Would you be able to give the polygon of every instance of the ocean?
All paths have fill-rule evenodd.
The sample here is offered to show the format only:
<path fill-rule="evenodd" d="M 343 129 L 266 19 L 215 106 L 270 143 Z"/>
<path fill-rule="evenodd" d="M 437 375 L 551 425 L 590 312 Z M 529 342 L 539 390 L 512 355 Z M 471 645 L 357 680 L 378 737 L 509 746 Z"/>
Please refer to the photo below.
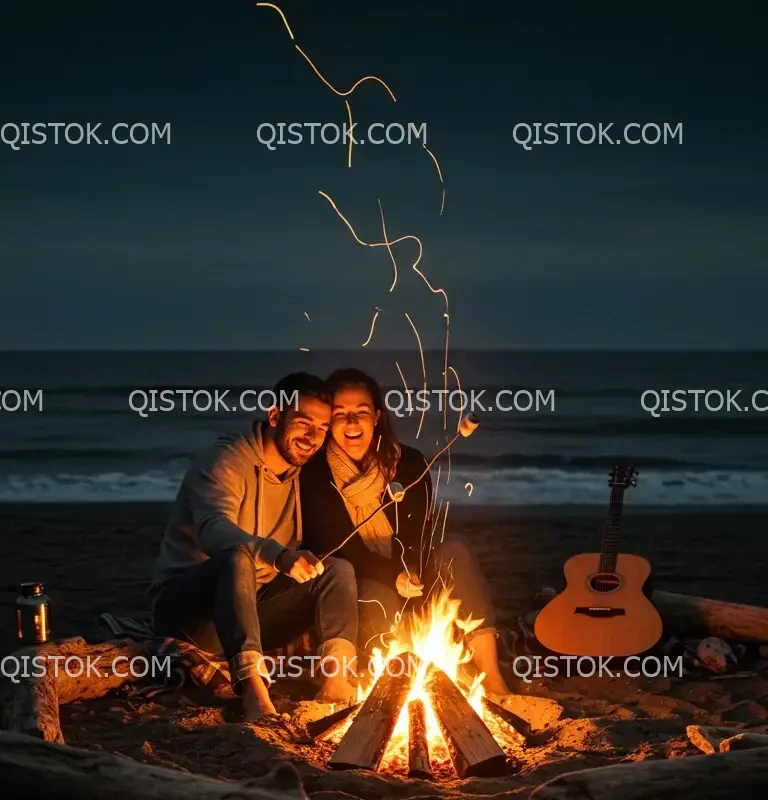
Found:
<path fill-rule="evenodd" d="M 86 352 L 0 352 L 0 502 L 164 502 L 173 499 L 190 457 L 224 431 L 248 424 L 267 404 L 269 388 L 284 374 L 300 369 L 324 375 L 339 366 L 357 366 L 372 373 L 385 387 L 395 426 L 403 440 L 420 448 L 428 460 L 456 433 L 462 403 L 479 418 L 479 426 L 469 438 L 460 437 L 432 468 L 440 499 L 456 504 L 535 506 L 606 505 L 609 495 L 608 474 L 619 460 L 631 460 L 639 470 L 638 485 L 627 496 L 627 504 L 674 510 L 691 507 L 764 505 L 768 503 L 768 359 L 765 353 L 680 353 L 449 351 L 447 374 L 445 352 L 362 350 L 340 352 Z M 175 409 L 138 412 L 152 402 L 152 391 L 174 392 Z M 665 404 L 663 391 L 685 393 Z"/>

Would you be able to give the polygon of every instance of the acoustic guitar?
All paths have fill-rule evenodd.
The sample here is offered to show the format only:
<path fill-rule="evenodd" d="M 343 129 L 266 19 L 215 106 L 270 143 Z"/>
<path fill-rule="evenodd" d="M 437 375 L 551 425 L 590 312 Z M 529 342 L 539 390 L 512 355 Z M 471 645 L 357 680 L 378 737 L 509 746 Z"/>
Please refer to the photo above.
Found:
<path fill-rule="evenodd" d="M 637 472 L 632 464 L 618 464 L 610 475 L 611 494 L 601 553 L 582 553 L 569 559 L 563 568 L 567 587 L 539 612 L 534 622 L 534 632 L 539 643 L 553 652 L 565 655 L 599 657 L 624 657 L 640 654 L 654 647 L 662 636 L 662 619 L 643 591 L 651 574 L 651 565 L 644 557 L 618 552 L 625 490 L 637 485 Z"/>

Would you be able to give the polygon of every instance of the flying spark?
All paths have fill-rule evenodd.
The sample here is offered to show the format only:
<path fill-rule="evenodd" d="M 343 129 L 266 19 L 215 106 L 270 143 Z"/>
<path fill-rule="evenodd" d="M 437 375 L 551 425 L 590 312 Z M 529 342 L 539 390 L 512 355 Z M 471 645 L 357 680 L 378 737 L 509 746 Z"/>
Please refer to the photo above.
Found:
<path fill-rule="evenodd" d="M 394 94 L 390 87 L 378 76 L 371 75 L 365 76 L 357 80 L 349 90 L 345 91 L 341 91 L 335 88 L 321 73 L 306 53 L 297 45 L 295 45 L 296 50 L 302 55 L 318 77 L 335 95 L 342 97 L 347 97 L 353 93 L 363 83 L 369 81 L 373 81 L 378 83 L 384 87 L 394 102 L 397 102 Z"/>
<path fill-rule="evenodd" d="M 395 360 L 395 365 L 403 383 L 406 396 L 410 395 L 409 394 L 409 389 L 403 373 L 398 362 Z M 412 405 L 409 405 L 409 416 L 411 416 L 413 412 L 413 408 Z"/>
<path fill-rule="evenodd" d="M 444 211 L 446 194 L 442 172 L 439 162 L 433 152 L 423 143 L 423 148 L 431 158 L 436 167 L 441 186 L 441 199 L 440 216 L 442 216 Z"/>
<path fill-rule="evenodd" d="M 311 320 L 307 312 L 305 310 L 304 314 L 307 320 L 311 322 Z"/>
<path fill-rule="evenodd" d="M 302 352 L 310 352 L 309 348 L 303 347 L 302 347 L 298 349 Z"/>
<path fill-rule="evenodd" d="M 442 529 L 441 540 L 440 539 L 441 545 L 444 541 L 445 535 L 446 522 L 450 505 L 450 501 L 447 501 L 445 510 L 443 518 L 443 525 Z"/>
<path fill-rule="evenodd" d="M 295 38 L 291 29 L 284 14 L 281 9 L 277 6 L 271 3 L 265 2 L 259 2 L 255 4 L 260 7 L 264 7 L 271 8 L 276 11 L 280 16 L 285 27 L 291 39 L 295 41 Z"/>
<path fill-rule="evenodd" d="M 446 332 L 449 327 L 450 319 L 448 295 L 444 289 L 432 285 L 426 276 L 418 267 L 423 255 L 423 246 L 421 241 L 416 235 L 405 235 L 396 239 L 382 242 L 367 242 L 360 239 L 352 225 L 339 209 L 331 197 L 323 191 L 317 192 L 327 200 L 337 215 L 345 224 L 358 244 L 368 247 L 388 247 L 409 240 L 416 241 L 418 248 L 418 256 L 412 268 L 422 279 L 431 292 L 443 296 L 445 308 L 444 318 L 446 319 Z M 447 364 L 445 370 L 447 371 Z"/>
<path fill-rule="evenodd" d="M 384 242 L 386 246 L 393 265 L 394 274 L 392 283 L 389 290 L 391 293 L 397 284 L 398 274 L 397 264 L 388 239 L 386 225 L 382 205 L 380 200 L 378 200 L 383 234 L 384 238 Z"/>
<path fill-rule="evenodd" d="M 306 53 L 295 42 L 295 38 L 292 31 L 282 10 L 276 4 L 265 2 L 256 2 L 257 7 L 264 7 L 273 9 L 278 13 L 296 49 L 309 65 L 319 79 L 336 95 L 345 98 L 354 93 L 358 86 L 367 81 L 373 81 L 379 83 L 387 91 L 393 102 L 397 102 L 394 92 L 379 76 L 369 75 L 358 79 L 348 91 L 341 91 L 334 87 L 322 74 Z M 422 143 L 423 147 L 432 159 L 436 167 L 442 190 L 440 215 L 442 216 L 445 203 L 445 191 L 441 168 L 434 154 Z M 352 135 L 350 135 L 348 151 L 348 167 L 352 167 L 352 151 L 354 143 Z M 351 108 L 345 99 L 351 132 L 353 129 Z"/>
<path fill-rule="evenodd" d="M 427 389 L 426 368 L 422 344 L 417 328 L 406 311 L 405 315 L 409 322 L 416 336 L 418 344 L 422 366 L 423 380 L 423 388 L 426 394 Z M 424 419 L 424 417 L 426 410 L 426 404 L 424 404 L 418 429 L 415 437 L 418 439 Z"/>
<path fill-rule="evenodd" d="M 362 346 L 365 347 L 369 344 L 372 338 L 375 326 L 376 320 L 381 310 L 379 307 L 374 307 L 375 311 L 371 324 L 369 335 L 367 339 Z"/>
<path fill-rule="evenodd" d="M 464 487 L 464 488 L 468 490 L 468 496 L 471 497 L 474 488 L 472 483 L 471 482 L 467 482 Z"/>
<path fill-rule="evenodd" d="M 348 150 L 348 168 L 352 168 L 353 135 L 352 137 L 351 133 L 354 128 L 353 124 L 351 108 L 349 103 L 345 98 L 345 104 L 347 111 L 349 123 L 349 128 L 350 132 Z"/>

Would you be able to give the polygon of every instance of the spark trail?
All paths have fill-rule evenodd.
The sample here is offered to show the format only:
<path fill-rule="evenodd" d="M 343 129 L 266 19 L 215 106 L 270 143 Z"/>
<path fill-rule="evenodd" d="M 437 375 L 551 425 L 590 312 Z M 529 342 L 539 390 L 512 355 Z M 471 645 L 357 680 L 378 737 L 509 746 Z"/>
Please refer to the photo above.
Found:
<path fill-rule="evenodd" d="M 381 310 L 379 307 L 374 307 L 375 312 L 372 320 L 368 338 L 363 344 L 362 346 L 365 347 L 369 344 L 372 338 L 375 326 L 376 320 Z"/>
<path fill-rule="evenodd" d="M 427 287 L 432 293 L 442 295 L 445 308 L 444 317 L 446 325 L 444 355 L 443 384 L 444 393 L 447 392 L 448 354 L 449 344 L 450 316 L 448 295 L 445 289 L 433 286 L 427 277 L 419 268 L 423 255 L 423 245 L 419 237 L 409 234 L 390 240 L 385 231 L 385 242 L 367 242 L 361 239 L 350 222 L 339 209 L 333 199 L 326 193 L 321 190 L 318 193 L 327 200 L 337 215 L 344 223 L 358 244 L 368 247 L 386 247 L 391 254 L 391 246 L 406 241 L 415 241 L 418 247 L 418 255 L 411 268 L 419 275 Z M 447 430 L 447 408 L 444 408 L 444 430 Z M 382 224 L 385 224 L 382 210 Z M 390 290 L 394 287 L 394 282 Z"/>
<path fill-rule="evenodd" d="M 374 75 L 367 75 L 357 80 L 349 90 L 342 91 L 333 86 L 324 76 L 310 58 L 295 41 L 295 37 L 282 10 L 277 5 L 267 2 L 257 2 L 255 6 L 273 9 L 278 13 L 288 34 L 296 49 L 309 65 L 321 82 L 337 96 L 347 98 L 362 84 L 369 81 L 377 82 L 386 90 L 393 102 L 397 102 L 395 94 L 383 79 Z M 445 204 L 445 187 L 441 169 L 438 160 L 422 141 L 422 145 L 434 163 L 441 186 L 441 198 L 440 217 L 443 213 Z M 352 167 L 352 161 L 353 138 L 350 134 L 348 153 L 348 168 Z M 351 131 L 353 129 L 353 123 L 351 107 L 345 98 L 345 102 Z"/>
<path fill-rule="evenodd" d="M 426 397 L 427 388 L 426 367 L 421 339 L 417 329 L 407 312 L 406 311 L 405 316 L 413 330 L 417 340 L 421 360 L 423 379 L 423 388 Z M 426 411 L 426 404 L 423 404 L 421 416 L 416 436 L 417 440 L 420 434 Z"/>

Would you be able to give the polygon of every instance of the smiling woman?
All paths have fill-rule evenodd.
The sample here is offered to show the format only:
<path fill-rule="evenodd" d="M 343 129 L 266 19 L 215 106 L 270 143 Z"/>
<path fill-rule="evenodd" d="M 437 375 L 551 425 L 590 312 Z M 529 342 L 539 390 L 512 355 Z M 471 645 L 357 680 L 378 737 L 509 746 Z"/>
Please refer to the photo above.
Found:
<path fill-rule="evenodd" d="M 461 601 L 462 615 L 478 622 L 478 626 L 464 636 L 465 643 L 471 648 L 475 667 L 486 675 L 484 685 L 488 693 L 503 695 L 508 691 L 499 672 L 493 607 L 473 552 L 463 540 L 449 534 L 438 544 L 432 547 L 432 512 L 433 486 L 423 453 L 398 441 L 377 382 L 361 370 L 345 369 L 334 372 L 326 382 L 333 407 L 329 434 L 324 447 L 302 469 L 299 477 L 304 546 L 319 556 L 332 553 L 352 564 L 357 582 L 359 609 L 359 646 L 364 652 L 382 645 L 382 637 L 392 630 L 399 613 L 420 608 L 437 584 L 450 586 L 454 597 Z M 400 499 L 375 513 L 391 495 L 394 483 L 408 488 Z M 358 527 L 358 535 L 349 535 Z"/>

